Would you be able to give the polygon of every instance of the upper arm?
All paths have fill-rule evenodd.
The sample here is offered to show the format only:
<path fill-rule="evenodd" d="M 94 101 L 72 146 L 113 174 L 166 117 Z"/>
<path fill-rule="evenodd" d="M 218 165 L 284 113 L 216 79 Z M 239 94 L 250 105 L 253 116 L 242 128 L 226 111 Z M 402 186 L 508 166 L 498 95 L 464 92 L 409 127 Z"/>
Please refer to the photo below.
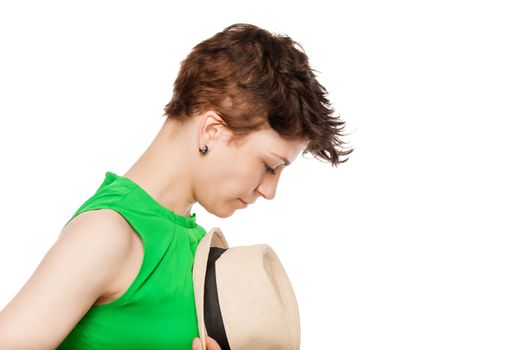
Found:
<path fill-rule="evenodd" d="M 130 254 L 132 243 L 131 237 L 123 227 L 122 220 L 115 220 L 115 211 L 102 209 L 95 216 L 93 211 L 84 212 L 78 215 L 65 226 L 59 238 L 48 251 L 23 287 L 0 313 L 0 348 L 26 348 L 53 349 L 58 346 L 95 302 L 107 289 L 109 284 L 117 275 L 123 263 Z"/>

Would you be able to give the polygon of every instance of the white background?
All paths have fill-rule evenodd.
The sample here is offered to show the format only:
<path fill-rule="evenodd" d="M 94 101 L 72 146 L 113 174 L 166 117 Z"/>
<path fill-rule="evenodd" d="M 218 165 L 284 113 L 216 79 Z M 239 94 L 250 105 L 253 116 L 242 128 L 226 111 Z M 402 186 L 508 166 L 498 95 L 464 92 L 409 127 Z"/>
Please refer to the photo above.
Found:
<path fill-rule="evenodd" d="M 122 175 L 144 151 L 163 124 L 162 109 L 169 100 L 179 65 L 193 46 L 231 24 L 246 21 L 275 33 L 286 33 L 303 46 L 337 113 L 347 122 L 348 140 L 356 149 L 349 161 L 337 168 L 308 156 L 300 158 L 282 174 L 275 200 L 262 200 L 224 220 L 213 216 L 196 203 L 197 222 L 205 228 L 221 227 L 231 246 L 266 242 L 277 252 L 293 284 L 301 310 L 302 349 L 524 349 L 524 189 L 523 180 L 524 14 L 517 1 L 422 1 L 295 2 L 267 1 L 255 2 L 94 2 L 1 2 L 0 9 L 0 153 L 1 161 L 0 308 L 7 304 L 28 279 L 71 215 L 99 187 L 107 170 Z"/>

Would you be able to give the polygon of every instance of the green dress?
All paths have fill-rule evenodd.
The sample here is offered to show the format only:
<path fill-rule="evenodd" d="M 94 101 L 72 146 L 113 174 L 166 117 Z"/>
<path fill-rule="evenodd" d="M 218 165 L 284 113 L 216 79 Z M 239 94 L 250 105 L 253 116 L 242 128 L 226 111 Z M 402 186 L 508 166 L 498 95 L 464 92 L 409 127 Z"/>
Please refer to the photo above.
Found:
<path fill-rule="evenodd" d="M 144 247 L 144 258 L 138 274 L 125 293 L 115 300 L 105 304 L 93 305 L 62 342 L 57 349 L 129 349 L 173 349 L 190 350 L 193 337 L 198 337 L 198 329 L 192 277 L 193 260 L 198 243 L 206 233 L 205 229 L 196 223 L 196 214 L 186 217 L 175 213 L 160 204 L 132 180 L 108 171 L 102 184 L 91 198 L 82 204 L 68 222 L 81 212 L 106 208 L 114 210 L 125 218 L 142 240 Z"/>

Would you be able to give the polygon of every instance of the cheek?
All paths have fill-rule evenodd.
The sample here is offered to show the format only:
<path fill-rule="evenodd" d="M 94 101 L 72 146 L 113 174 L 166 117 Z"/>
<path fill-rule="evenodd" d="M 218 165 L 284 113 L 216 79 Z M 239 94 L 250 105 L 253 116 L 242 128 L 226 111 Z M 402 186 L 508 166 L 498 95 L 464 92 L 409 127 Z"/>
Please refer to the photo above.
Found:
<path fill-rule="evenodd" d="M 251 192 L 254 188 L 252 182 L 245 175 L 243 176 L 240 174 L 231 174 L 230 178 L 220 181 L 217 189 L 216 190 L 220 195 L 223 201 L 228 202 L 232 202 L 236 205 L 239 203 L 238 198 L 242 198 L 249 197 Z"/>
<path fill-rule="evenodd" d="M 245 180 L 241 179 L 243 178 L 232 178 L 228 181 L 226 182 L 224 187 L 223 190 L 224 199 L 230 199 L 234 200 L 238 198 L 246 195 L 246 187 Z"/>
<path fill-rule="evenodd" d="M 208 181 L 206 185 L 209 197 L 212 197 L 214 202 L 224 205 L 236 205 L 239 203 L 238 198 L 243 198 L 250 197 L 257 186 L 257 181 L 259 182 L 261 179 L 263 165 L 261 165 L 257 168 L 255 163 L 249 163 L 244 161 L 243 165 L 227 167 L 217 166 L 216 171 L 213 175 L 208 177 Z"/>

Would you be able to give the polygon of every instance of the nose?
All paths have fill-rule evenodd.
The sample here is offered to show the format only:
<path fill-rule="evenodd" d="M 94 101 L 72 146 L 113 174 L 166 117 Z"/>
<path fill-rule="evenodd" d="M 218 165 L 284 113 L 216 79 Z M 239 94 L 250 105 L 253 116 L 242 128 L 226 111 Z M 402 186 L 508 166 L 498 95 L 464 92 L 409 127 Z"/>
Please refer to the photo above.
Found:
<path fill-rule="evenodd" d="M 271 200 L 275 198 L 276 194 L 276 190 L 278 185 L 279 177 L 281 175 L 274 175 L 271 177 L 264 177 L 261 182 L 257 188 L 257 192 L 258 192 L 266 199 Z"/>

